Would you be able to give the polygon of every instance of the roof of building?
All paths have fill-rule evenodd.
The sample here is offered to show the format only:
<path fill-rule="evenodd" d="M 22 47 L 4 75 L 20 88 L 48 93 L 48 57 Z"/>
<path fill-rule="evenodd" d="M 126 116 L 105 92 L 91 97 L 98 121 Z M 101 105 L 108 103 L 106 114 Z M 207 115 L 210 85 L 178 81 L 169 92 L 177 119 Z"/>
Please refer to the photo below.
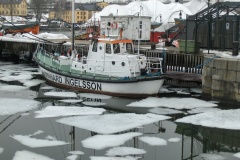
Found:
<path fill-rule="evenodd" d="M 23 3 L 21 2 L 25 0 L 1 0 L 0 0 L 0 4 L 20 4 Z"/>

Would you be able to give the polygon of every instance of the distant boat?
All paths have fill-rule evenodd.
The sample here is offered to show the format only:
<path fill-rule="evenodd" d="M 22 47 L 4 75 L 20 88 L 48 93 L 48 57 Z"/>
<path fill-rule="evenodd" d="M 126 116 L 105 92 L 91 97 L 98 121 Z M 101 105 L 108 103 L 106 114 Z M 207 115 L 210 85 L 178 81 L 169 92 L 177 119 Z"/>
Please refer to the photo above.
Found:
<path fill-rule="evenodd" d="M 2 28 L 5 32 L 6 33 L 27 33 L 32 32 L 34 34 L 39 34 L 39 31 L 40 27 L 39 23 L 35 22 L 37 23 L 32 22 L 34 23 L 23 24 L 25 23 L 21 24 L 22 23 L 4 23 L 2 24 Z"/>

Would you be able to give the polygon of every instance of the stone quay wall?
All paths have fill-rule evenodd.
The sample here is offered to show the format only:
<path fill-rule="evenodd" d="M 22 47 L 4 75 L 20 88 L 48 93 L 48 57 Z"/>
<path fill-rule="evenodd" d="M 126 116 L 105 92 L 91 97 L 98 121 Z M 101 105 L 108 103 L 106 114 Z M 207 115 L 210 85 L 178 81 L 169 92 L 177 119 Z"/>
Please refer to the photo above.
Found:
<path fill-rule="evenodd" d="M 210 97 L 214 100 L 234 102 L 240 102 L 240 59 L 239 59 L 235 57 L 229 58 L 221 58 L 217 57 L 214 55 L 207 55 L 205 56 L 204 57 L 204 65 L 202 77 L 202 93 L 204 97 Z"/>

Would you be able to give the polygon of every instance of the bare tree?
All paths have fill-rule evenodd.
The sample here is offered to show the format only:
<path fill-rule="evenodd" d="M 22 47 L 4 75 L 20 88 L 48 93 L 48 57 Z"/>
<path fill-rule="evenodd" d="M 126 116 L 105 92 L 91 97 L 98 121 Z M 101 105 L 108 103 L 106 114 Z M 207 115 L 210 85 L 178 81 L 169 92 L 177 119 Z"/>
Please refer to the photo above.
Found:
<path fill-rule="evenodd" d="M 46 0 L 30 0 L 30 7 L 33 11 L 35 14 L 37 23 L 38 21 L 39 23 L 42 17 L 42 15 L 45 11 L 46 9 L 47 11 L 48 5 L 48 1 Z"/>

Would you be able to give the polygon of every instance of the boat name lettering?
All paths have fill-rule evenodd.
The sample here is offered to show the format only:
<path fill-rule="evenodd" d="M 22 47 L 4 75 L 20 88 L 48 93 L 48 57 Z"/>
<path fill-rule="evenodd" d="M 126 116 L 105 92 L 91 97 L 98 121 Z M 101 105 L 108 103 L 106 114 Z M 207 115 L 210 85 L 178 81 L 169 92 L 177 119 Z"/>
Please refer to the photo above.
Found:
<path fill-rule="evenodd" d="M 52 74 L 44 71 L 42 71 L 42 73 L 46 78 L 58 83 L 62 83 L 62 77 L 57 75 Z"/>
<path fill-rule="evenodd" d="M 81 88 L 95 90 L 102 90 L 102 88 L 101 83 L 93 82 L 82 80 L 71 78 L 67 78 L 66 76 L 65 80 L 65 84 L 67 85 Z"/>

